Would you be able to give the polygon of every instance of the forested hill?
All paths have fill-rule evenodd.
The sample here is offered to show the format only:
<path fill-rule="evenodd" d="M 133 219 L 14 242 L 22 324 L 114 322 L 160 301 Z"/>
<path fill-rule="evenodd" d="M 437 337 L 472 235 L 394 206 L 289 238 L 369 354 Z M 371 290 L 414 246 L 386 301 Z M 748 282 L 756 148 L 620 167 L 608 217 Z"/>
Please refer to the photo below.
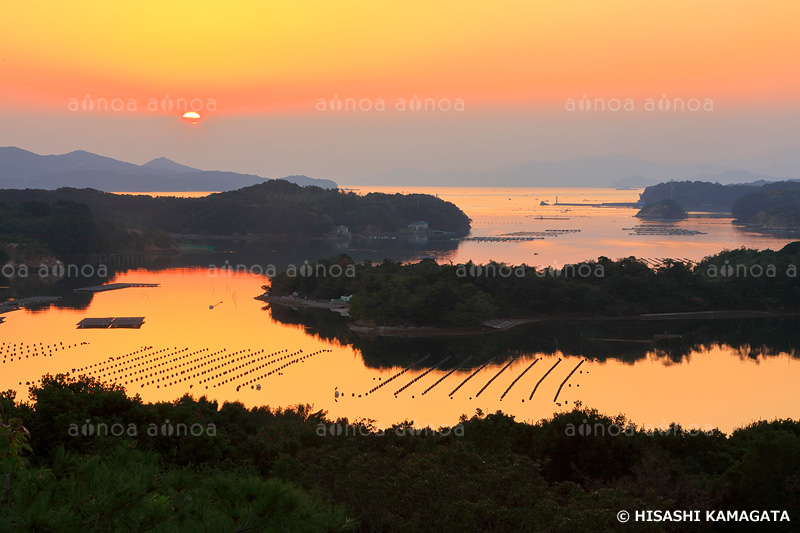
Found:
<path fill-rule="evenodd" d="M 90 189 L 61 188 L 53 191 L 32 189 L 20 190 L 0 190 L 0 202 L 14 205 L 33 200 L 49 203 L 66 200 L 86 204 L 97 218 L 109 221 L 122 228 L 146 231 L 157 230 L 180 234 L 229 235 L 261 235 L 267 237 L 319 237 L 338 225 L 346 225 L 351 233 L 392 232 L 405 229 L 408 224 L 417 221 L 427 221 L 430 229 L 466 234 L 470 228 L 470 219 L 455 205 L 430 195 L 416 194 L 411 195 L 372 193 L 363 196 L 315 187 L 303 187 L 281 180 L 272 181 L 201 198 L 186 198 L 121 195 Z"/>
<path fill-rule="evenodd" d="M 674 200 L 686 210 L 699 211 L 713 210 L 718 211 L 729 211 L 735 200 L 741 196 L 758 191 L 761 187 L 754 185 L 722 185 L 718 183 L 713 183 L 697 181 L 683 181 L 679 182 L 667 182 L 647 187 L 641 194 L 640 201 L 646 205 L 665 200 Z"/>
<path fill-rule="evenodd" d="M 800 183 L 786 183 L 787 187 L 763 189 L 758 192 L 742 196 L 735 201 L 732 208 L 732 214 L 739 222 L 764 229 L 800 229 Z"/>
<path fill-rule="evenodd" d="M 735 201 L 744 195 L 786 188 L 800 188 L 800 183 L 791 181 L 774 182 L 762 185 L 752 184 L 733 184 L 729 185 L 700 181 L 684 181 L 674 182 L 670 181 L 647 187 L 640 195 L 640 201 L 646 205 L 669 199 L 674 200 L 688 211 L 730 211 Z"/>

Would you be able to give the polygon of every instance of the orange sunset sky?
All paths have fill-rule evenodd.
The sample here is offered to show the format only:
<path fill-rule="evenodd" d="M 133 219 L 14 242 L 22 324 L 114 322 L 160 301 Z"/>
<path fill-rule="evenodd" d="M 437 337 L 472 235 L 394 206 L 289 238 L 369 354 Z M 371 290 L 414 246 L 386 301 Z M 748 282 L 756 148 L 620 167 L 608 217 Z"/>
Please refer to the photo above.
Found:
<path fill-rule="evenodd" d="M 140 163 L 162 155 L 202 168 L 220 168 L 270 175 L 306 173 L 342 179 L 407 167 L 431 170 L 492 167 L 531 160 L 623 153 L 668 162 L 712 161 L 740 155 L 755 157 L 794 145 L 800 113 L 800 2 L 792 1 L 496 1 L 198 1 L 142 2 L 80 1 L 5 2 L 0 10 L 0 142 L 47 154 L 82 149 Z M 635 109 L 614 114 L 606 111 L 567 116 L 566 102 L 583 98 L 630 100 Z M 713 111 L 647 114 L 645 100 L 665 97 L 713 102 Z M 464 109 L 402 115 L 393 108 L 397 99 L 412 101 L 414 96 L 463 104 Z M 193 102 L 205 119 L 192 132 L 172 121 L 178 113 L 159 105 L 162 100 Z M 387 102 L 388 109 L 334 113 L 320 108 L 336 98 Z M 80 109 L 81 102 L 125 101 L 125 110 Z"/>

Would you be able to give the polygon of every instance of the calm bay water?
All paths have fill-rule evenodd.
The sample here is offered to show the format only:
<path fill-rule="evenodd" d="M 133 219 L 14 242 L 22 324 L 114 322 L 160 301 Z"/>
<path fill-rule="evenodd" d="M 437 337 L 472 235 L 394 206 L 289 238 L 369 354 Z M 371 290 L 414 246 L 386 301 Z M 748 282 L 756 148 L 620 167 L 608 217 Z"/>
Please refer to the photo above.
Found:
<path fill-rule="evenodd" d="M 422 248 L 419 256 L 428 255 L 460 263 L 470 260 L 479 263 L 495 260 L 517 265 L 523 263 L 530 265 L 555 266 L 605 256 L 614 259 L 633 255 L 642 258 L 678 258 L 696 261 L 725 249 L 744 247 L 778 249 L 797 238 L 757 233 L 732 224 L 730 218 L 691 218 L 673 223 L 644 222 L 634 217 L 638 209 L 627 207 L 599 207 L 554 205 L 557 201 L 561 204 L 629 203 L 638 201 L 641 190 L 618 190 L 603 188 L 558 189 L 550 188 L 490 188 L 468 187 L 460 188 L 422 187 L 409 188 L 395 187 L 362 187 L 358 193 L 378 192 L 389 193 L 400 192 L 434 194 L 459 206 L 472 220 L 472 237 L 494 237 L 516 232 L 543 232 L 547 230 L 581 230 L 527 242 L 463 242 L 454 250 L 437 252 L 435 247 Z M 642 225 L 672 226 L 676 229 L 701 232 L 694 235 L 632 235 L 630 228 Z M 551 205 L 541 206 L 542 201 Z"/>
<path fill-rule="evenodd" d="M 427 256 L 442 261 L 486 263 L 489 259 L 516 265 L 524 263 L 533 266 L 556 266 L 605 256 L 614 259 L 633 255 L 642 258 L 672 258 L 696 261 L 722 250 L 742 247 L 778 249 L 800 237 L 760 233 L 732 224 L 730 218 L 695 217 L 672 223 L 645 222 L 633 217 L 639 209 L 628 207 L 602 207 L 554 205 L 557 201 L 561 204 L 629 203 L 638 201 L 641 190 L 617 190 L 605 188 L 565 188 L 417 187 L 384 187 L 356 187 L 358 194 L 373 192 L 390 193 L 419 193 L 435 195 L 460 207 L 472 220 L 471 237 L 498 237 L 517 232 L 545 232 L 549 230 L 580 230 L 526 242 L 464 242 L 447 239 L 420 239 L 400 246 L 397 242 L 354 238 L 347 247 L 324 246 L 318 243 L 307 247 L 269 247 L 258 252 L 261 261 L 271 264 L 301 264 L 305 260 L 313 261 L 335 253 L 346 252 L 358 259 L 369 258 L 379 261 L 386 257 L 415 261 Z M 700 233 L 692 235 L 635 235 L 631 228 L 644 225 Z M 195 197 L 211 193 L 175 192 L 150 194 Z M 230 246 L 243 253 L 242 247 Z"/>
<path fill-rule="evenodd" d="M 576 400 L 609 414 L 623 413 L 639 425 L 662 426 L 671 421 L 702 427 L 717 426 L 726 431 L 758 419 L 798 416 L 800 365 L 797 320 L 787 319 L 619 324 L 612 322 L 522 326 L 511 331 L 467 339 L 358 339 L 330 311 L 313 314 L 282 308 L 270 309 L 256 299 L 267 277 L 250 274 L 225 275 L 208 268 L 212 264 L 298 264 L 337 252 L 316 244 L 292 247 L 252 246 L 228 254 L 192 255 L 152 268 L 133 268 L 115 275 L 109 282 L 160 283 L 158 288 L 131 288 L 101 293 L 73 302 L 69 298 L 44 310 L 7 312 L 0 328 L 0 390 L 16 389 L 20 398 L 26 397 L 27 385 L 46 372 L 85 373 L 121 384 L 147 401 L 173 400 L 185 393 L 247 404 L 278 406 L 309 403 L 335 417 L 374 419 L 381 426 L 406 420 L 433 426 L 456 424 L 459 415 L 500 410 L 533 421 L 573 407 Z M 427 256 L 459 262 L 468 260 L 551 265 L 605 256 L 676 257 L 696 260 L 727 247 L 779 248 L 792 239 L 753 234 L 733 227 L 728 219 L 690 219 L 675 225 L 706 234 L 657 236 L 629 235 L 625 229 L 638 224 L 634 209 L 539 205 L 541 201 L 569 203 L 627 202 L 638 198 L 638 192 L 609 190 L 380 188 L 381 192 L 429 192 L 458 204 L 473 220 L 473 236 L 494 236 L 519 231 L 578 229 L 582 231 L 523 243 L 429 241 L 406 246 L 398 243 L 352 242 L 349 254 L 380 260 L 383 254 L 406 260 Z M 142 329 L 75 329 L 82 317 L 144 316 Z M 665 329 L 686 336 L 683 348 L 659 350 L 647 341 Z M 420 363 L 372 393 L 367 393 L 426 356 Z M 451 395 L 461 382 L 488 361 L 487 365 Z M 582 360 L 581 364 L 554 399 L 560 385 Z M 534 386 L 558 362 L 530 398 Z"/>

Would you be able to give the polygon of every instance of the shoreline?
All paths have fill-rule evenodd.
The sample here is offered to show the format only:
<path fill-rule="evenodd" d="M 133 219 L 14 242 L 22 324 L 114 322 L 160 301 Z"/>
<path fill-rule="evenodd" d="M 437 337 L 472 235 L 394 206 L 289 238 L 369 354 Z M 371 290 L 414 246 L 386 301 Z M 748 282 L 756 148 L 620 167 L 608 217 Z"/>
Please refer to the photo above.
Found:
<path fill-rule="evenodd" d="M 740 311 L 713 311 L 662 313 L 635 315 L 609 316 L 565 315 L 555 315 L 543 317 L 532 317 L 508 319 L 496 319 L 484 324 L 479 328 L 468 328 L 425 326 L 370 326 L 349 324 L 349 329 L 356 333 L 370 336 L 417 337 L 462 336 L 469 336 L 489 334 L 506 331 L 520 325 L 534 323 L 544 323 L 556 321 L 590 322 L 607 321 L 624 321 L 628 322 L 647 321 L 680 320 L 713 320 L 737 318 L 755 318 L 800 317 L 800 312 L 776 312 L 749 310 Z M 497 327 L 488 325 L 493 322 L 504 322 L 508 325 Z"/>
<path fill-rule="evenodd" d="M 272 296 L 267 294 L 263 294 L 254 298 L 254 299 L 270 303 L 292 307 L 300 307 L 321 309 L 325 309 L 336 312 L 343 312 L 347 313 L 349 310 L 349 305 L 347 302 L 339 301 L 332 302 L 323 300 L 307 299 L 308 298 L 289 296 Z"/>
<path fill-rule="evenodd" d="M 800 311 L 718 310 L 716 311 L 701 311 L 658 313 L 649 313 L 637 315 L 605 316 L 577 315 L 557 315 L 494 319 L 483 323 L 480 327 L 430 326 L 377 326 L 352 323 L 348 323 L 348 329 L 355 333 L 368 336 L 417 337 L 467 336 L 491 334 L 506 331 L 521 325 L 539 322 L 543 323 L 555 321 L 650 321 L 677 320 L 709 320 L 749 318 L 800 317 Z M 339 301 L 334 302 L 287 296 L 270 296 L 265 294 L 254 298 L 265 302 L 287 306 L 329 310 L 349 317 L 349 303 Z"/>

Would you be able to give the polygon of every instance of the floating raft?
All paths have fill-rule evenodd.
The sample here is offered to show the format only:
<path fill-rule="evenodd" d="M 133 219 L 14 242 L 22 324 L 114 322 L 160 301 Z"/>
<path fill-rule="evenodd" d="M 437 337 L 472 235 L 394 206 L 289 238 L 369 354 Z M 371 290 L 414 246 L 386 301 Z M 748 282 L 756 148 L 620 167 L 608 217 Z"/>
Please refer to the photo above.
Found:
<path fill-rule="evenodd" d="M 680 343 L 682 340 L 682 336 L 678 334 L 669 334 L 665 332 L 664 334 L 658 334 L 653 336 L 653 342 L 657 344 L 665 344 Z"/>
<path fill-rule="evenodd" d="M 631 228 L 621 228 L 625 231 L 630 231 L 629 235 L 651 235 L 655 236 L 662 235 L 685 236 L 702 235 L 706 234 L 705 232 L 680 228 L 673 225 L 657 225 L 649 224 L 647 225 L 638 225 Z"/>
<path fill-rule="evenodd" d="M 509 233 L 501 234 L 501 236 L 537 236 L 544 237 L 557 236 L 561 234 L 565 234 L 578 233 L 582 231 L 579 229 L 547 229 L 543 231 L 521 231 Z"/>
<path fill-rule="evenodd" d="M 22 308 L 48 304 L 61 300 L 61 297 L 45 296 L 33 297 L 16 299 L 0 303 L 0 313 L 10 312 Z"/>
<path fill-rule="evenodd" d="M 153 283 L 115 283 L 111 284 L 74 289 L 73 292 L 79 293 L 86 292 L 94 293 L 135 287 L 159 287 L 161 284 Z"/>
<path fill-rule="evenodd" d="M 511 389 L 528 370 L 536 363 L 541 359 L 537 357 L 533 362 L 528 365 L 522 372 L 522 373 L 517 376 L 503 393 L 500 398 L 501 402 Z"/>
<path fill-rule="evenodd" d="M 541 240 L 545 238 L 538 236 L 524 237 L 506 237 L 502 236 L 490 237 L 467 237 L 462 239 L 463 241 L 476 242 L 526 242 L 536 240 Z"/>
<path fill-rule="evenodd" d="M 77 325 L 77 329 L 87 329 L 91 328 L 95 329 L 132 328 L 139 329 L 144 323 L 144 317 L 105 317 L 101 318 L 86 318 L 81 320 Z"/>
<path fill-rule="evenodd" d="M 562 360 L 560 357 L 557 361 L 544 375 L 536 384 L 529 398 L 529 402 L 530 401 L 541 383 L 555 368 Z"/>
<path fill-rule="evenodd" d="M 508 363 L 489 380 L 478 392 L 475 397 L 479 397 L 482 392 L 502 373 L 518 358 L 514 356 Z"/>
<path fill-rule="evenodd" d="M 446 374 L 438 379 L 435 383 L 427 388 L 422 394 L 424 395 L 445 379 L 462 367 L 473 357 L 470 355 L 461 363 Z"/>
<path fill-rule="evenodd" d="M 576 366 L 567 376 L 563 381 L 559 387 L 557 391 L 553 401 L 556 402 L 559 395 L 564 385 L 574 373 L 585 361 L 586 360 L 581 360 Z"/>

